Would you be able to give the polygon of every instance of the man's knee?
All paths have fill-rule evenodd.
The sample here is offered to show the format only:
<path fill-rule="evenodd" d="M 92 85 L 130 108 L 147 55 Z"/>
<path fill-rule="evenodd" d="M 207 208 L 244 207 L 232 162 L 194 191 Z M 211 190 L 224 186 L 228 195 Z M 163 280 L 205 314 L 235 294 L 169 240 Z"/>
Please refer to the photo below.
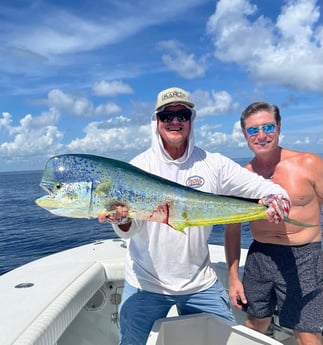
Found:
<path fill-rule="evenodd" d="M 294 331 L 294 334 L 297 345 L 322 345 L 323 343 L 323 338 L 322 334 L 318 333 L 311 333 Z"/>
<path fill-rule="evenodd" d="M 260 332 L 263 333 L 265 333 L 271 323 L 271 317 L 263 318 L 256 318 L 248 315 L 245 323 L 247 327 Z"/>

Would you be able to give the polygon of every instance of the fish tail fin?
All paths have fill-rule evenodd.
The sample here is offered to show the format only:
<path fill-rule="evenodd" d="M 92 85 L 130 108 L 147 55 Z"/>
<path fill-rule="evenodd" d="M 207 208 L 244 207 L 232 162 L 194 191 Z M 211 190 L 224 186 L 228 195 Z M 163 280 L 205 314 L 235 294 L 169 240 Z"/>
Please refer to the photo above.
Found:
<path fill-rule="evenodd" d="M 291 218 L 285 217 L 284 220 L 284 222 L 297 226 L 302 227 L 308 228 L 320 226 L 318 225 L 310 224 L 306 224 Z"/>

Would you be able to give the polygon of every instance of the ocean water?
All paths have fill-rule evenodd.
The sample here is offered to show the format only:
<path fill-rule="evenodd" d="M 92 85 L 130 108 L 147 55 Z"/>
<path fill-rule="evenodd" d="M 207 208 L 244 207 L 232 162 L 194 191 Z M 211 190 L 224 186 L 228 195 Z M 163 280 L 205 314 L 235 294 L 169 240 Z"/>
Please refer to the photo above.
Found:
<path fill-rule="evenodd" d="M 107 223 L 101 224 L 95 219 L 90 220 L 84 219 L 75 219 L 56 216 L 37 206 L 34 202 L 35 199 L 45 194 L 39 186 L 42 173 L 41 171 L 29 171 L 25 172 L 16 172 L 0 173 L 0 275 L 21 265 L 50 254 L 63 250 L 86 244 L 102 239 L 109 239 L 117 237 L 111 226 Z M 209 239 L 209 243 L 216 244 L 223 244 L 224 240 L 224 225 L 215 225 Z M 242 247 L 247 248 L 251 242 L 251 238 L 247 224 L 244 224 L 242 231 Z M 238 163 L 243 164 L 248 160 L 242 160 Z"/>

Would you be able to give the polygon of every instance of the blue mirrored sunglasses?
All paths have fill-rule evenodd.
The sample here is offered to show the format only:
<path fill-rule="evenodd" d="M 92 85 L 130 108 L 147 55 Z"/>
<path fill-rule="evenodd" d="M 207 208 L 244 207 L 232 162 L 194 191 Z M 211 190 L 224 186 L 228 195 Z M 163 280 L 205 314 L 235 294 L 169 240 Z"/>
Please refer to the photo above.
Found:
<path fill-rule="evenodd" d="M 185 109 L 181 109 L 177 111 L 173 111 L 165 110 L 161 111 L 156 114 L 158 118 L 161 122 L 166 122 L 168 123 L 173 121 L 176 116 L 177 121 L 180 122 L 186 122 L 190 120 L 192 115 L 192 111 L 190 109 L 186 108 Z"/>
<path fill-rule="evenodd" d="M 253 136 L 258 134 L 261 128 L 263 132 L 267 134 L 271 133 L 275 131 L 276 125 L 274 124 L 265 124 L 261 126 L 255 126 L 247 128 L 246 131 L 249 134 L 247 135 Z"/>

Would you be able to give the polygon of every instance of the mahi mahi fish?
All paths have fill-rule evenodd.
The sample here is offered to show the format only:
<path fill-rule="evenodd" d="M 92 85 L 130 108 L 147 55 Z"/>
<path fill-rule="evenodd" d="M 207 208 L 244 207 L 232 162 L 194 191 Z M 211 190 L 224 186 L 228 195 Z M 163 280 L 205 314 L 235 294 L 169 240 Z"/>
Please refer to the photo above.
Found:
<path fill-rule="evenodd" d="M 238 198 L 231 196 L 225 196 L 199 191 L 168 180 L 144 171 L 130 164 L 117 160 L 98 156 L 82 154 L 66 154 L 53 157 L 48 160 L 44 169 L 40 185 L 48 194 L 35 200 L 36 204 L 56 215 L 75 218 L 97 218 L 101 211 L 108 215 L 111 210 L 111 206 L 115 204 L 124 204 L 128 206 L 129 218 L 164 223 L 175 229 L 181 231 L 188 226 L 201 226 L 244 222 L 262 219 L 266 218 L 266 211 L 267 207 L 254 200 Z M 290 219 L 286 217 L 285 221 L 301 226 L 309 226 Z"/>

